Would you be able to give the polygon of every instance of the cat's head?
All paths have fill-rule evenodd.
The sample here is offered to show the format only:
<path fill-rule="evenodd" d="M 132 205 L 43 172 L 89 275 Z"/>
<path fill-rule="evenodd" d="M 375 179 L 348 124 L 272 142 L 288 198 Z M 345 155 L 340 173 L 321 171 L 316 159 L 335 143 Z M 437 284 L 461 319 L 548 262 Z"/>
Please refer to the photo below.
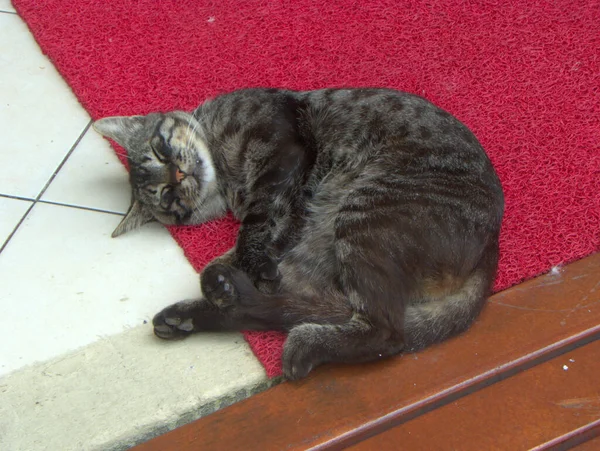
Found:
<path fill-rule="evenodd" d="M 169 225 L 176 224 L 198 224 L 222 215 L 225 211 L 225 203 L 218 191 L 215 171 L 210 153 L 207 148 L 202 129 L 198 122 L 191 114 L 183 112 L 173 112 L 165 114 L 155 113 L 144 116 L 118 117 L 108 117 L 97 121 L 92 125 L 97 132 L 113 140 L 126 149 L 130 168 L 130 180 L 132 191 L 132 202 L 127 214 L 112 234 L 115 237 L 153 221 Z"/>

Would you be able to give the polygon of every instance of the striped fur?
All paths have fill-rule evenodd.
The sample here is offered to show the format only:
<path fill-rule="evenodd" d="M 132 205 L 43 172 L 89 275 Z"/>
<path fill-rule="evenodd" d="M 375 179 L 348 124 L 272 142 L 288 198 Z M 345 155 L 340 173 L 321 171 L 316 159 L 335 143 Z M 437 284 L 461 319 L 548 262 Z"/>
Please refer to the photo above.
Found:
<path fill-rule="evenodd" d="M 242 223 L 235 248 L 208 266 L 201 275 L 202 298 L 168 306 L 154 318 L 156 336 L 175 339 L 204 330 L 276 329 L 289 331 L 283 358 L 284 375 L 293 380 L 302 377 L 320 363 L 367 361 L 426 346 L 466 330 L 480 311 L 490 291 L 498 262 L 498 238 L 504 207 L 503 191 L 492 165 L 474 135 L 454 117 L 420 97 L 388 89 L 329 89 L 305 92 L 270 89 L 246 89 L 210 99 L 192 113 L 179 112 L 102 119 L 94 124 L 97 131 L 126 147 L 131 167 L 132 208 L 113 235 L 118 235 L 155 219 L 166 224 L 197 224 L 222 215 L 229 209 Z"/>

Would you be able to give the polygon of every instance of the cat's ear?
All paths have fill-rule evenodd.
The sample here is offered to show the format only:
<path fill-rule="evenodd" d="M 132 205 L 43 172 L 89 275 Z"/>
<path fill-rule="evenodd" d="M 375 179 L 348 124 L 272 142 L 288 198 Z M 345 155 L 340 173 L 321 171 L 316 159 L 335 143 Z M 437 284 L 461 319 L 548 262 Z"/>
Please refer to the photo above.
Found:
<path fill-rule="evenodd" d="M 113 232 L 111 236 L 114 238 L 132 230 L 139 228 L 145 224 L 154 220 L 154 217 L 136 200 L 134 200 L 129 210 L 123 219 Z"/>
<path fill-rule="evenodd" d="M 92 125 L 95 130 L 102 135 L 115 141 L 123 147 L 126 147 L 131 138 L 137 135 L 143 127 L 145 119 L 144 116 L 116 116 L 112 117 L 107 117 L 94 122 Z"/>

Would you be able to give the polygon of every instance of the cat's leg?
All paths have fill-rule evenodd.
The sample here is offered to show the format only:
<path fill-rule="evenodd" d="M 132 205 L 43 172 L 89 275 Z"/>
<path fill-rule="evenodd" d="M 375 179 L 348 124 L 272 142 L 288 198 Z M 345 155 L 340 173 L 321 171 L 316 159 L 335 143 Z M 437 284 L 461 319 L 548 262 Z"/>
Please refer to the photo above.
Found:
<path fill-rule="evenodd" d="M 257 321 L 243 314 L 240 308 L 235 308 L 240 294 L 244 294 L 243 299 L 250 303 L 259 302 L 262 295 L 252 284 L 248 276 L 240 270 L 233 268 L 230 264 L 234 256 L 233 248 L 208 265 L 201 274 L 201 286 L 204 294 L 203 298 L 178 302 L 167 307 L 154 316 L 153 321 L 155 335 L 164 339 L 179 339 L 184 338 L 193 333 L 207 331 L 236 331 L 248 329 L 257 330 L 263 330 L 268 329 L 270 325 L 265 322 Z"/>
<path fill-rule="evenodd" d="M 193 333 L 208 331 L 274 330 L 288 330 L 292 324 L 283 317 L 282 305 L 288 300 L 280 296 L 272 296 L 262 293 L 256 288 L 247 274 L 229 264 L 233 252 L 228 252 L 206 267 L 201 275 L 201 285 L 204 297 L 200 299 L 181 301 L 167 307 L 153 317 L 154 334 L 163 339 L 182 339 Z"/>
<path fill-rule="evenodd" d="M 184 338 L 193 333 L 208 331 L 229 331 L 283 329 L 283 325 L 276 320 L 277 314 L 256 318 L 249 314 L 253 306 L 262 303 L 267 297 L 256 289 L 247 274 L 229 264 L 232 253 L 228 252 L 206 267 L 201 275 L 201 285 L 204 297 L 196 300 L 181 301 L 162 310 L 153 318 L 154 332 L 158 337 L 166 339 L 175 339 Z"/>
<path fill-rule="evenodd" d="M 278 282 L 281 276 L 278 267 L 278 258 L 297 243 L 301 236 L 301 230 L 305 221 L 305 211 L 304 198 L 301 189 L 310 157 L 305 148 L 293 139 L 289 138 L 290 133 L 281 133 L 282 138 L 271 143 L 275 150 L 264 167 L 255 174 L 256 178 L 248 181 L 251 188 L 245 201 L 247 206 L 242 217 L 235 248 L 233 264 L 247 273 L 254 283 L 265 280 Z"/>
<path fill-rule="evenodd" d="M 167 307 L 153 317 L 154 334 L 162 339 L 182 339 L 195 332 L 206 331 L 218 331 L 227 330 L 229 325 L 229 320 L 218 307 L 205 299 L 197 299 L 178 302 Z"/>
<path fill-rule="evenodd" d="M 383 325 L 377 326 L 361 315 L 352 312 L 348 304 L 341 299 L 333 299 L 328 304 L 327 299 L 305 299 L 284 294 L 271 295 L 259 292 L 245 273 L 229 265 L 216 263 L 208 266 L 202 274 L 205 299 L 176 303 L 157 314 L 153 321 L 155 333 L 159 338 L 170 339 L 183 338 L 193 333 L 205 331 L 291 330 L 284 347 L 283 364 L 284 374 L 291 380 L 306 376 L 314 367 L 327 362 L 364 362 L 390 356 L 402 351 L 404 344 L 401 336 Z"/>
<path fill-rule="evenodd" d="M 365 319 L 357 315 L 345 324 L 337 325 L 307 323 L 296 326 L 290 332 L 284 345 L 283 362 L 283 372 L 287 379 L 294 380 L 303 378 L 315 367 L 324 363 L 359 363 L 371 361 L 391 356 L 400 353 L 404 347 L 403 338 L 397 334 L 384 327 L 378 327 L 371 324 Z"/>
<path fill-rule="evenodd" d="M 284 347 L 283 362 L 284 374 L 292 380 L 306 376 L 314 367 L 326 362 L 357 363 L 378 359 L 399 353 L 404 349 L 404 302 L 414 290 L 414 279 L 406 275 L 399 256 L 404 255 L 402 242 L 397 239 L 397 229 L 392 222 L 395 218 L 369 217 L 371 203 L 358 206 L 351 204 L 342 208 L 342 213 L 336 218 L 334 235 L 332 242 L 335 262 L 329 265 L 336 268 L 335 281 L 353 313 L 348 321 L 342 324 L 300 324 L 291 330 Z M 356 201 L 354 196 L 349 202 Z"/>
<path fill-rule="evenodd" d="M 205 332 L 257 330 L 284 330 L 283 325 L 278 320 L 278 315 L 255 317 L 249 314 L 243 309 L 233 307 L 223 308 L 206 299 L 200 299 L 183 301 L 170 305 L 153 317 L 154 334 L 160 338 L 172 340 L 184 338 L 194 333 Z"/>
<path fill-rule="evenodd" d="M 199 299 L 180 301 L 165 308 L 153 317 L 154 334 L 162 339 L 182 339 L 193 333 L 215 331 L 265 330 L 269 329 L 269 323 L 261 322 L 245 316 L 239 309 L 232 308 L 236 303 L 238 291 L 246 289 L 250 294 L 255 294 L 258 300 L 260 294 L 253 286 L 249 278 L 240 270 L 234 269 L 231 265 L 235 258 L 235 247 L 228 251 L 211 262 L 203 271 L 201 275 L 201 286 L 204 293 L 209 295 Z M 218 268 L 226 268 L 231 271 L 219 271 Z M 238 285 L 233 287 L 236 280 Z"/>
<path fill-rule="evenodd" d="M 241 329 L 268 330 L 289 330 L 295 326 L 307 322 L 340 324 L 345 322 L 350 318 L 352 313 L 348 303 L 343 302 L 341 293 L 336 296 L 332 293 L 325 298 L 314 296 L 305 296 L 284 291 L 272 294 L 259 291 L 246 273 L 230 265 L 217 263 L 209 265 L 202 274 L 201 281 L 202 288 L 205 298 L 225 311 L 230 318 L 240 324 Z"/>
<path fill-rule="evenodd" d="M 338 298 L 333 294 L 324 299 L 310 296 L 304 297 L 288 293 L 267 294 L 258 290 L 246 273 L 228 264 L 216 262 L 206 267 L 201 276 L 201 282 L 204 298 L 199 300 L 179 302 L 168 307 L 156 315 L 153 321 L 156 336 L 167 339 L 182 338 L 193 333 L 205 331 L 279 330 L 287 331 L 302 323 L 315 323 L 342 324 L 347 322 L 352 314 L 348 303 L 344 303 L 340 293 Z"/>

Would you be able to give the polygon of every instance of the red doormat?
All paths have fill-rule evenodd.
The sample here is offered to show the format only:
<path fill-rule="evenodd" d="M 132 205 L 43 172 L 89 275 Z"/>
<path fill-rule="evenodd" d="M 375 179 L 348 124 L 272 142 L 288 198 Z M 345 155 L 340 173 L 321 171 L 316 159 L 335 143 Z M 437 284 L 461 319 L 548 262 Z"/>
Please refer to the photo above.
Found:
<path fill-rule="evenodd" d="M 506 195 L 506 213 L 501 240 L 501 259 L 497 291 L 548 270 L 552 266 L 579 259 L 600 248 L 600 2 L 587 0 L 539 1 L 363 1 L 111 0 L 12 0 L 15 7 L 28 24 L 44 53 L 49 56 L 94 119 L 104 116 L 142 114 L 157 110 L 193 109 L 208 96 L 242 87 L 261 86 L 309 89 L 330 86 L 386 86 L 420 94 L 456 115 L 474 131 L 488 152 L 501 177 Z M 231 219 L 198 227 L 172 228 L 171 232 L 197 271 L 234 243 L 236 225 Z M 247 339 L 270 376 L 280 375 L 281 333 L 246 333 Z"/>

